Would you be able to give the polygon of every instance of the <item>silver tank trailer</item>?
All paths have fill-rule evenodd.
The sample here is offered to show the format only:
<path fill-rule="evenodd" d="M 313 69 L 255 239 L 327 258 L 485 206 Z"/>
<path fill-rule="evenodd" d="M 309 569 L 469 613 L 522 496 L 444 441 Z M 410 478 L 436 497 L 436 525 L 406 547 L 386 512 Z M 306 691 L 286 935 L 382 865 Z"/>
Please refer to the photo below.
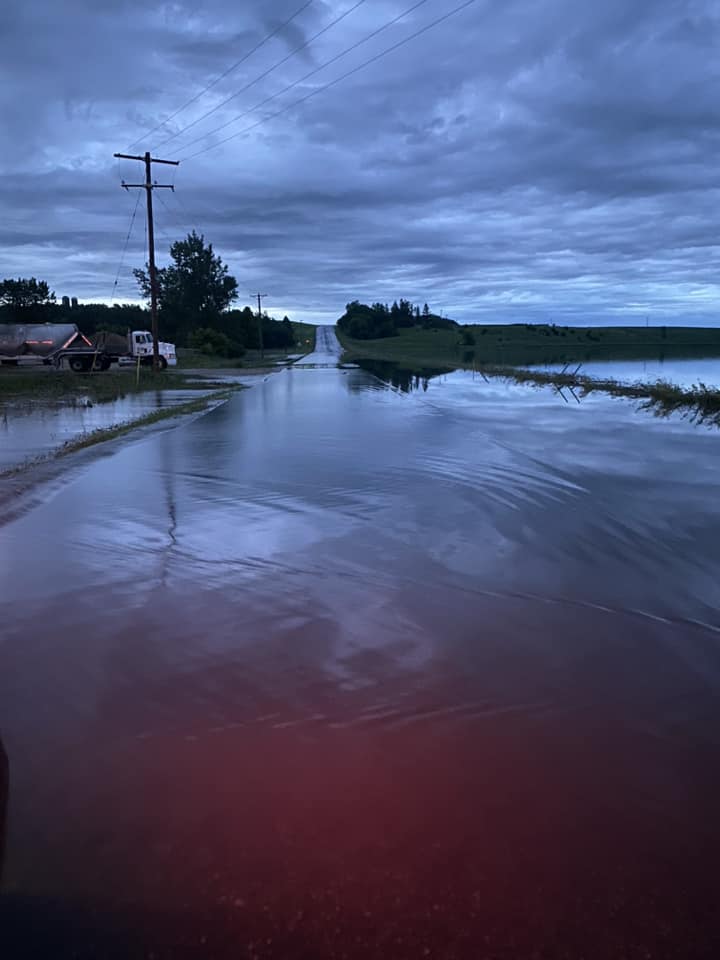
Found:
<path fill-rule="evenodd" d="M 13 359 L 23 356 L 49 357 L 79 338 L 83 339 L 76 324 L 0 324 L 0 357 Z"/>

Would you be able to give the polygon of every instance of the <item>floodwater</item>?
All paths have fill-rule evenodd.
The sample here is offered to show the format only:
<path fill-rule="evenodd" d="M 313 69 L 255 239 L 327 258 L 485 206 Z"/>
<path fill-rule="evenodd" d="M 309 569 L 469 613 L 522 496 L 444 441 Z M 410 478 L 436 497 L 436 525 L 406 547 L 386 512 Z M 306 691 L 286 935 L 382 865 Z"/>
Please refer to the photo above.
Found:
<path fill-rule="evenodd" d="M 68 442 L 99 429 L 104 429 L 140 418 L 159 409 L 184 403 L 202 396 L 203 392 L 183 390 L 159 390 L 128 395 L 106 403 L 93 402 L 87 397 L 80 397 L 71 402 L 12 400 L 0 403 L 0 472 L 20 466 L 27 462 L 52 453 Z"/>
<path fill-rule="evenodd" d="M 68 481 L 0 531 L 0 725 L 10 769 L 7 852 L 0 903 L 0 956 L 99 958 L 469 958 L 704 958 L 720 956 L 717 866 L 720 855 L 720 564 L 719 431 L 643 413 L 630 401 L 600 396 L 568 405 L 555 393 L 458 374 L 420 380 L 406 393 L 360 369 L 336 369 L 332 333 L 323 334 L 308 367 L 282 371 L 193 422 L 129 445 L 70 474 Z"/>
<path fill-rule="evenodd" d="M 683 387 L 690 387 L 700 383 L 720 389 L 720 357 L 687 358 L 675 357 L 658 357 L 649 359 L 613 360 L 595 360 L 583 363 L 580 367 L 580 375 L 603 379 L 615 379 L 624 383 L 667 381 Z M 565 368 L 572 371 L 579 365 L 572 362 L 568 364 L 542 364 L 542 369 L 556 371 Z"/>

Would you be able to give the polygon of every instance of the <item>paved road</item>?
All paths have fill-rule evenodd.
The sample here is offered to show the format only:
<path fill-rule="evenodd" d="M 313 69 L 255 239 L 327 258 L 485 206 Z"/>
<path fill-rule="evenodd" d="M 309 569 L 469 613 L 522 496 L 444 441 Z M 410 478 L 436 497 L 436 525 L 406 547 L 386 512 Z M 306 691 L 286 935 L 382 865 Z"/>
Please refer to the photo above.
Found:
<path fill-rule="evenodd" d="M 315 350 L 300 361 L 300 365 L 336 365 L 342 353 L 342 347 L 336 335 L 334 326 L 325 325 L 317 327 Z"/>
<path fill-rule="evenodd" d="M 338 352 L 331 330 L 320 330 L 316 353 L 322 368 L 288 368 L 185 426 L 107 449 L 36 494 L 18 518 L 0 528 L 0 730 L 10 761 L 10 807 L 5 898 L 0 899 L 0 955 L 70 957 L 367 958 L 716 957 L 720 717 L 720 510 L 717 497 L 718 433 L 638 413 L 632 404 L 601 398 L 566 407 L 555 394 L 451 375 L 404 394 L 360 369 L 327 368 Z"/>

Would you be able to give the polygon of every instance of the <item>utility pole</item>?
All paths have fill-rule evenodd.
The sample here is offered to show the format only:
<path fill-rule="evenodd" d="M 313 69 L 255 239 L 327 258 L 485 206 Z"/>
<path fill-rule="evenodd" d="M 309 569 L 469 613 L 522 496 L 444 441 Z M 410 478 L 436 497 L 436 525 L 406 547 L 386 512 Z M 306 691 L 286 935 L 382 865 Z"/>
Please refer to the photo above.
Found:
<path fill-rule="evenodd" d="M 128 184 L 122 181 L 122 187 L 127 190 L 137 188 L 146 190 L 148 233 L 149 263 L 151 299 L 151 316 L 153 343 L 153 370 L 158 373 L 159 367 L 159 336 L 158 331 L 157 276 L 155 260 L 154 231 L 152 193 L 153 189 L 170 189 L 174 192 L 174 185 L 152 183 L 151 163 L 157 163 L 178 166 L 180 161 L 163 160 L 151 157 L 150 151 L 141 156 L 127 155 L 120 153 L 115 153 L 113 157 L 144 162 L 146 175 L 144 184 Z"/>
<path fill-rule="evenodd" d="M 263 329 L 262 328 L 262 299 L 268 296 L 268 294 L 257 293 L 258 308 L 258 329 L 261 358 L 264 359 Z"/>

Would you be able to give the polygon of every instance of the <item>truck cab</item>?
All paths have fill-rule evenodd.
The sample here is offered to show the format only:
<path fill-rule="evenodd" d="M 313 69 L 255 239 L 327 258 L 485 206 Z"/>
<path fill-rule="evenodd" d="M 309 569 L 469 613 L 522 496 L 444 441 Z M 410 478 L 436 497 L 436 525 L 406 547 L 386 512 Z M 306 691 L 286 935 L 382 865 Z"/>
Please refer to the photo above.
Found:
<path fill-rule="evenodd" d="M 128 333 L 128 357 L 132 362 L 136 362 L 138 357 L 142 358 L 140 362 L 149 363 L 153 355 L 153 338 L 151 332 L 135 330 Z M 158 346 L 161 367 L 175 366 L 177 362 L 175 345 L 167 342 L 159 341 Z"/>

